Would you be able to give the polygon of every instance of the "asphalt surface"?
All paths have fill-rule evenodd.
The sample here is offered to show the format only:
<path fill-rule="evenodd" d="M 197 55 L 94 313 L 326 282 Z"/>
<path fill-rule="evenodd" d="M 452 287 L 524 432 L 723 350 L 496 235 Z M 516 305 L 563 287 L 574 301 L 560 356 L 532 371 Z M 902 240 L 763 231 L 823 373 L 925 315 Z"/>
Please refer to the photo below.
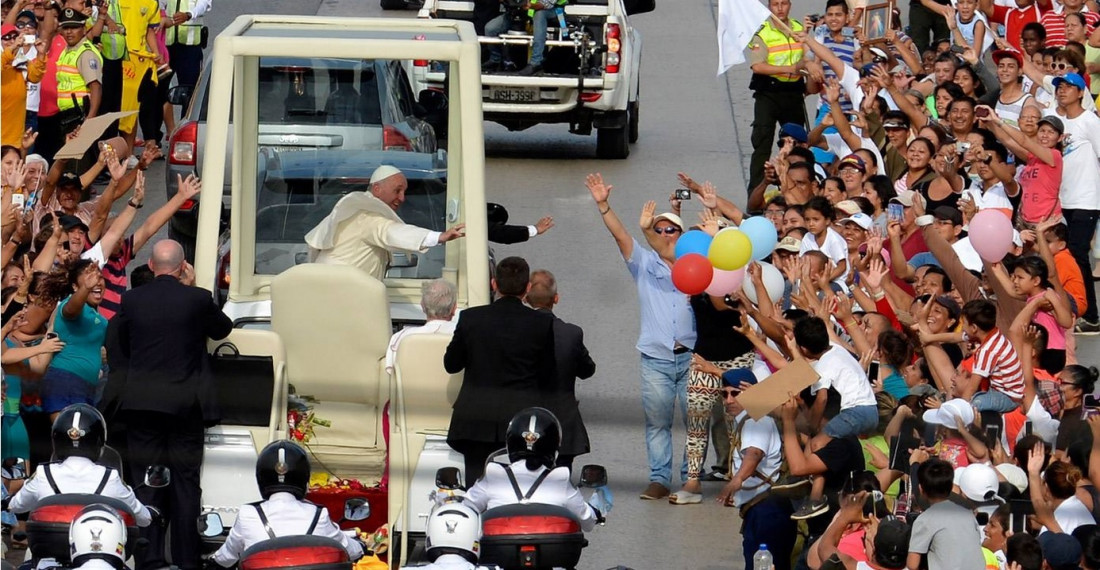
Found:
<path fill-rule="evenodd" d="M 626 268 L 583 183 L 586 172 L 600 172 L 614 188 L 610 204 L 638 238 L 636 219 L 645 201 L 653 199 L 662 207 L 677 183 L 676 172 L 685 170 L 698 180 L 713 180 L 722 195 L 744 205 L 752 105 L 747 66 L 736 66 L 726 77 L 716 78 L 717 52 L 715 37 L 717 4 L 709 0 L 663 0 L 655 12 L 631 19 L 644 36 L 641 90 L 641 137 L 626 161 L 595 160 L 595 138 L 570 135 L 564 125 L 542 126 L 514 133 L 492 124 L 486 125 L 488 199 L 506 205 L 514 223 L 531 223 L 545 215 L 553 216 L 556 225 L 549 233 L 517 246 L 495 246 L 496 256 L 523 255 L 534 268 L 547 268 L 557 276 L 561 298 L 557 315 L 584 328 L 587 344 L 598 366 L 595 377 L 579 384 L 578 393 L 594 451 L 576 462 L 606 465 L 616 500 L 607 525 L 591 533 L 580 568 L 601 570 L 621 565 L 639 570 L 682 568 L 700 570 L 743 569 L 737 512 L 713 502 L 721 483 L 705 483 L 702 505 L 674 506 L 664 501 L 641 501 L 638 496 L 648 482 L 636 341 L 639 323 L 636 293 Z M 357 16 L 414 17 L 416 11 L 382 12 L 375 0 L 269 0 L 262 3 L 240 0 L 217 0 L 206 22 L 216 34 L 237 15 L 261 9 L 264 13 Z M 146 215 L 165 201 L 163 161 L 150 167 Z M 1096 355 L 1097 337 L 1083 337 L 1078 355 Z M 673 442 L 677 459 L 683 451 L 685 436 L 678 417 Z M 692 222 L 702 207 L 696 202 L 685 202 L 685 220 Z M 823 0 L 814 0 L 814 6 L 796 7 L 796 15 L 823 11 Z M 134 263 L 147 260 L 147 248 Z"/>

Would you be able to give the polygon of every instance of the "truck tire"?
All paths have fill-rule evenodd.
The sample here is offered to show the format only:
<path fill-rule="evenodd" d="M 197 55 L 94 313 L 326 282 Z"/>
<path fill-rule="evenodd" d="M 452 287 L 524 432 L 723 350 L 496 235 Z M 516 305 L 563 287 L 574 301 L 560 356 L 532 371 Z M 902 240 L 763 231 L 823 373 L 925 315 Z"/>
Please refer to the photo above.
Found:
<path fill-rule="evenodd" d="M 628 137 L 628 126 L 624 126 L 613 128 L 601 128 L 597 129 L 597 157 L 603 159 L 624 159 L 628 157 L 630 152 Z"/>
<path fill-rule="evenodd" d="M 627 125 L 628 135 L 628 142 L 632 144 L 637 142 L 639 135 L 639 119 L 640 101 L 634 101 L 629 104 L 628 109 L 628 121 Z"/>
<path fill-rule="evenodd" d="M 380 0 L 380 5 L 383 10 L 402 10 L 407 8 L 407 0 Z"/>

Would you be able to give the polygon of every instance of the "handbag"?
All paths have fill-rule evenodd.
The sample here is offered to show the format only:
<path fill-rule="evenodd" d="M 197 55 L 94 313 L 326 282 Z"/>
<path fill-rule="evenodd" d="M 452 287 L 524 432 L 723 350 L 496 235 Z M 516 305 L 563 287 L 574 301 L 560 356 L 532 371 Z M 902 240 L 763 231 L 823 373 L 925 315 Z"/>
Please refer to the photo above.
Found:
<path fill-rule="evenodd" d="M 215 348 L 210 359 L 211 371 L 220 409 L 220 423 L 230 425 L 253 426 L 268 426 L 270 421 L 271 405 L 275 381 L 275 374 L 272 356 L 241 355 L 236 346 L 229 342 L 224 342 Z"/>

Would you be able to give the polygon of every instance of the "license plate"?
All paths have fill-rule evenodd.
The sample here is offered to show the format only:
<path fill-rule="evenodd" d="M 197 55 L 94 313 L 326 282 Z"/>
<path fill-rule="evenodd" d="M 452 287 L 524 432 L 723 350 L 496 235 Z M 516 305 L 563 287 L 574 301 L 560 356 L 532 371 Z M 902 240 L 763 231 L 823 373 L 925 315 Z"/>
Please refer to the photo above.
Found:
<path fill-rule="evenodd" d="M 539 88 L 490 88 L 490 100 L 497 102 L 526 103 L 538 102 L 539 98 Z"/>
<path fill-rule="evenodd" d="M 310 150 L 316 150 L 316 147 L 308 146 L 275 146 L 271 148 L 277 152 L 281 153 L 300 152 Z"/>

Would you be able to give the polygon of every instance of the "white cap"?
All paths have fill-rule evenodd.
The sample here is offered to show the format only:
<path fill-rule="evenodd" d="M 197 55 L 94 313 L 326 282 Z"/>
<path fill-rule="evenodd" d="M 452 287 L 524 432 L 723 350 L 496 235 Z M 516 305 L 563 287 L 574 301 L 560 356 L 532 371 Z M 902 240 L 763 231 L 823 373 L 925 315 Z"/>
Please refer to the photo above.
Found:
<path fill-rule="evenodd" d="M 996 469 L 986 464 L 974 463 L 962 468 L 955 469 L 954 481 L 959 487 L 962 494 L 970 500 L 978 502 L 985 502 L 993 500 L 997 495 L 999 480 Z"/>
<path fill-rule="evenodd" d="M 838 223 L 842 225 L 849 222 L 853 223 L 865 230 L 870 230 L 873 225 L 873 221 L 868 215 L 861 212 L 858 212 L 840 220 Z"/>
<path fill-rule="evenodd" d="M 403 174 L 400 170 L 395 167 L 388 165 L 382 165 L 375 169 L 370 178 L 370 184 L 375 184 L 393 176 Z"/>
<path fill-rule="evenodd" d="M 1004 479 L 1021 493 L 1024 493 L 1028 487 L 1028 477 L 1026 472 L 1021 468 L 1013 464 L 1008 463 L 1004 463 L 996 466 L 995 468 Z"/>
<path fill-rule="evenodd" d="M 962 399 L 953 399 L 945 402 L 938 408 L 930 410 L 924 412 L 923 419 L 926 423 L 931 423 L 945 426 L 952 429 L 956 429 L 956 417 L 962 418 L 964 424 L 969 425 L 973 423 L 974 419 L 974 411 L 969 402 Z"/>
<path fill-rule="evenodd" d="M 654 224 L 660 220 L 664 220 L 668 221 L 678 227 L 682 232 L 685 228 L 682 219 L 678 215 L 671 213 L 663 213 L 658 215 L 654 219 Z"/>

